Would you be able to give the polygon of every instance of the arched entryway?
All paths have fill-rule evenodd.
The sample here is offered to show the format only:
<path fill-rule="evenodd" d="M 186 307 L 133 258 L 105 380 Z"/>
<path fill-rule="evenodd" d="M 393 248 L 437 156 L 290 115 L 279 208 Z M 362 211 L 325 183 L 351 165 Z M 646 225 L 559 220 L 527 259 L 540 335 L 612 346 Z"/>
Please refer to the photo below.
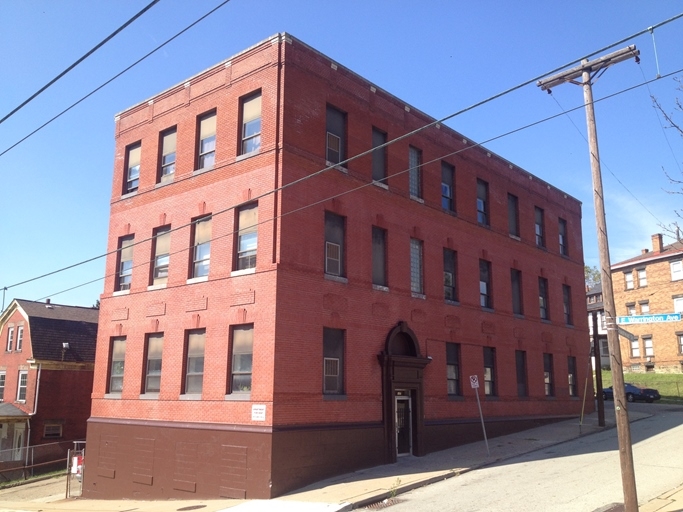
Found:
<path fill-rule="evenodd" d="M 387 335 L 384 351 L 377 356 L 382 368 L 382 378 L 383 414 L 385 445 L 385 458 L 387 463 L 395 462 L 399 456 L 410 454 L 420 456 L 424 454 L 424 444 L 423 440 L 424 420 L 423 371 L 430 360 L 422 356 L 419 343 L 415 334 L 408 326 L 406 322 L 400 321 Z"/>

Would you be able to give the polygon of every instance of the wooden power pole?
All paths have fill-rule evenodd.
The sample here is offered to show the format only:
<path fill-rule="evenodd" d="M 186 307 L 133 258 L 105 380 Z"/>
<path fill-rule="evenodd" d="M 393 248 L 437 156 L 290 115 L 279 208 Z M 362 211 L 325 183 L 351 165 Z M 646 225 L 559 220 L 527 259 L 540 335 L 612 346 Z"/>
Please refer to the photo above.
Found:
<path fill-rule="evenodd" d="M 576 67 L 537 82 L 540 89 L 549 91 L 552 87 L 568 82 L 583 86 L 585 108 L 586 112 L 596 220 L 598 245 L 600 260 L 603 301 L 607 325 L 607 333 L 612 373 L 615 408 L 625 512 L 638 512 L 638 504 L 632 450 L 630 429 L 624 383 L 622 360 L 616 320 L 616 312 L 613 291 L 601 172 L 592 91 L 592 80 L 598 73 L 602 74 L 608 67 L 632 58 L 638 59 L 639 51 L 632 45 L 591 61 L 585 59 Z M 580 76 L 582 81 L 576 81 Z M 596 360 L 597 372 L 599 367 Z"/>

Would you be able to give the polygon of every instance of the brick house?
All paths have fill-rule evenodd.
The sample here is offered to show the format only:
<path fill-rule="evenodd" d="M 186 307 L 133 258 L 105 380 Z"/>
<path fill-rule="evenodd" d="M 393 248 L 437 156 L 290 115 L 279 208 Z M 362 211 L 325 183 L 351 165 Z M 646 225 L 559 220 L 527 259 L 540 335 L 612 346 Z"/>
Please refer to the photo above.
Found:
<path fill-rule="evenodd" d="M 116 147 L 105 285 L 101 306 L 84 496 L 94 498 L 273 497 L 325 477 L 481 439 L 476 397 L 468 376 L 478 375 L 488 434 L 494 436 L 579 414 L 589 366 L 579 201 L 453 131 L 289 35 L 280 33 L 116 116 Z M 432 123 L 428 128 L 387 146 L 383 144 Z"/>
<path fill-rule="evenodd" d="M 663 234 L 654 234 L 652 238 L 652 250 L 643 249 L 640 255 L 611 265 L 616 312 L 620 326 L 638 338 L 632 341 L 620 336 L 623 365 L 625 370 L 637 372 L 647 371 L 680 373 L 683 369 L 683 321 L 679 318 L 683 310 L 683 242 L 677 241 L 669 245 L 663 245 Z"/>
<path fill-rule="evenodd" d="M 58 442 L 64 442 L 48 451 L 42 450 L 43 458 L 59 459 L 65 456 L 70 441 L 85 439 L 86 425 L 90 410 L 98 316 L 98 309 L 57 304 L 15 299 L 0 316 L 0 341 L 5 349 L 0 354 L 0 460 L 5 461 L 24 461 L 28 447 Z M 33 463 L 39 462 L 34 455 Z"/>

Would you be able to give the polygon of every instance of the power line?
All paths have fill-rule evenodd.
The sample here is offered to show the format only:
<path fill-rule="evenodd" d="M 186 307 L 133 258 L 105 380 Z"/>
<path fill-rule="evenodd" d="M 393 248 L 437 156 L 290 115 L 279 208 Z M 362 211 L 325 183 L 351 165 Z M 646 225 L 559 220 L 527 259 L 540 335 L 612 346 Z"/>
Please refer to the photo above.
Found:
<path fill-rule="evenodd" d="M 427 165 L 489 143 L 565 115 L 570 112 L 576 111 L 584 108 L 583 104 L 565 111 L 527 124 L 458 150 L 445 154 L 422 163 L 421 166 Z M 336 198 L 349 194 L 370 186 L 374 186 L 374 180 L 356 187 L 302 206 L 294 210 L 260 221 L 256 225 L 268 223 Z M 287 185 L 274 189 L 249 200 L 211 214 L 211 218 L 235 209 L 243 205 L 252 203 L 275 192 L 281 191 L 303 180 L 301 179 Z M 35 300 L 40 301 L 96 282 L 119 274 L 115 272 L 114 274 L 107 275 L 60 291 Z M 643 83 L 627 88 L 594 101 L 594 103 L 604 101 L 647 84 Z M 380 181 L 388 180 L 409 172 L 411 167 L 387 176 Z M 211 242 L 223 238 L 235 235 L 240 230 L 234 230 L 223 235 L 211 238 Z M 306 179 L 335 168 L 340 164 L 324 168 L 306 177 Z M 202 219 L 179 226 L 168 231 L 166 233 L 177 231 L 188 227 Z M 116 249 L 98 257 L 87 260 L 83 264 L 117 252 L 121 249 Z M 131 244 L 133 246 L 150 241 L 156 237 L 152 236 Z M 189 246 L 168 255 L 180 254 L 190 250 Z M 683 68 L 661 77 L 665 78 L 683 72 Z M 152 260 L 147 260 L 133 267 L 134 268 L 145 266 Z M 384 145 L 392 144 L 402 138 L 397 138 Z M 232 276 L 225 276 L 217 279 L 228 279 Z M 347 162 L 358 157 L 357 156 L 343 162 Z M 67 268 L 74 268 L 74 264 Z M 468 222 L 464 219 L 460 218 L 464 222 Z M 13 285 L 7 288 L 19 285 Z"/>
<path fill-rule="evenodd" d="M 334 165 L 322 169 L 312 174 L 305 176 L 285 185 L 264 193 L 257 197 L 250 200 L 252 202 L 314 177 L 334 168 L 368 155 L 375 151 L 410 137 L 426 129 L 451 119 L 508 94 L 579 62 L 647 32 L 651 29 L 659 27 L 683 17 L 683 13 L 675 16 L 630 36 L 570 62 L 503 91 L 488 98 L 473 104 L 443 118 L 434 121 L 383 144 L 358 154 Z M 71 106 L 0 154 L 1 156 L 27 138 L 116 78 L 139 63 L 230 1 L 226 0 L 215 8 L 153 50 Z M 4 287 L 5 290 L 35 281 L 115 253 L 118 249 L 83 261 L 15 284 Z M 184 228 L 192 224 L 192 222 L 171 230 L 171 232 Z M 229 211 L 236 207 L 230 207 L 216 213 L 216 215 Z M 155 237 L 149 237 L 132 245 L 136 245 L 150 240 Z M 626 92 L 642 85 L 640 84 L 620 92 Z M 683 71 L 683 69 L 664 76 L 667 77 Z M 618 94 L 616 93 L 602 99 L 610 98 Z M 532 126 L 542 121 L 540 121 L 526 126 Z M 513 133 L 518 130 L 513 130 L 507 134 Z M 548 119 L 563 115 L 559 114 Z"/>
<path fill-rule="evenodd" d="M 56 82 L 82 62 L 105 44 L 132 23 L 153 6 L 161 0 L 154 0 L 117 29 L 94 47 L 59 74 L 27 99 L 2 118 L 0 121 L 0 125 Z"/>
<path fill-rule="evenodd" d="M 1 157 L 15 147 L 42 129 L 85 100 L 128 71 L 171 42 L 210 15 L 229 2 L 231 0 L 225 0 L 216 7 L 170 38 L 108 80 L 56 115 L 0 153 Z"/>

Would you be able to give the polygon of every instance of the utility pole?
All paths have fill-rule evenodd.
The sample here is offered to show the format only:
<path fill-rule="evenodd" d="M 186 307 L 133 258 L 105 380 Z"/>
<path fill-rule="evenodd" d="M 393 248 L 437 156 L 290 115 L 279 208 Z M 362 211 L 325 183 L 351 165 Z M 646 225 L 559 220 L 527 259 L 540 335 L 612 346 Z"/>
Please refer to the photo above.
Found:
<path fill-rule="evenodd" d="M 632 58 L 639 62 L 639 51 L 632 45 L 592 61 L 585 59 L 578 66 L 537 82 L 538 87 L 549 92 L 552 87 L 568 82 L 583 86 L 589 142 L 594 199 L 604 307 L 608 329 L 607 335 L 611 361 L 616 419 L 625 512 L 638 512 L 638 505 L 628 413 L 625 392 L 621 352 L 616 322 L 616 310 L 614 300 L 604 203 L 604 199 L 592 92 L 592 80 L 603 73 L 608 67 Z M 580 76 L 582 81 L 576 81 Z"/>
<path fill-rule="evenodd" d="M 593 340 L 594 358 L 596 373 L 596 394 L 598 413 L 598 425 L 604 428 L 605 424 L 604 404 L 603 393 L 603 387 L 601 371 L 601 352 L 598 328 L 598 312 L 593 310 L 591 314 L 592 320 Z"/>

